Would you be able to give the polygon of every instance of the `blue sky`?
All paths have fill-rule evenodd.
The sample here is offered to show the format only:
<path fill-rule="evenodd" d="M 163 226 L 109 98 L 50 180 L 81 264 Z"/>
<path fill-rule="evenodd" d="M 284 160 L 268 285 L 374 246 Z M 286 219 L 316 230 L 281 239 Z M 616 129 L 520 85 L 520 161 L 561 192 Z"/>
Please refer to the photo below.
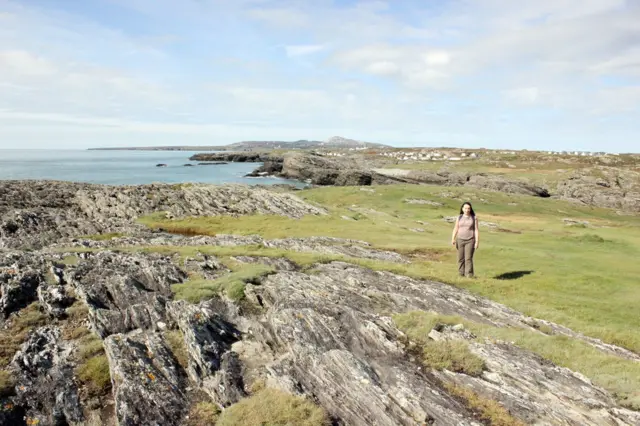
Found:
<path fill-rule="evenodd" d="M 335 135 L 399 146 L 443 146 L 640 152 L 640 0 L 543 0 L 520 2 L 509 0 L 398 0 L 392 1 L 268 0 L 0 0 L 0 148 L 84 148 L 100 146 L 190 145 L 223 144 L 244 140 L 271 140 L 326 139 Z"/>

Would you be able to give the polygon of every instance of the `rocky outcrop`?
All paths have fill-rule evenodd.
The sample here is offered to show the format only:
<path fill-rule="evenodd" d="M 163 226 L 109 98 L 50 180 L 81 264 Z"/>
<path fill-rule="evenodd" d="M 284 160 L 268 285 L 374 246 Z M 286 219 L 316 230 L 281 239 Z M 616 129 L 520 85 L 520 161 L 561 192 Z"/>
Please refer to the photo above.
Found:
<path fill-rule="evenodd" d="M 112 251 L 106 246 L 127 242 L 123 247 L 161 243 L 197 245 L 237 245 L 258 243 L 287 250 L 339 251 L 375 259 L 405 262 L 404 258 L 377 251 L 360 242 L 332 238 L 264 240 L 259 237 L 194 237 L 156 236 L 94 242 L 105 251 L 81 255 L 77 265 L 64 268 L 59 286 L 72 286 L 79 299 L 89 307 L 90 326 L 102 336 L 110 370 L 118 424 L 183 424 L 196 391 L 203 391 L 213 403 L 223 409 L 247 396 L 253 384 L 262 379 L 267 386 L 314 397 L 340 425 L 411 425 L 423 423 L 445 425 L 479 425 L 476 415 L 451 392 L 448 385 L 466 386 L 485 398 L 497 400 L 514 416 L 527 423 L 545 424 L 560 420 L 570 424 L 635 424 L 639 414 L 617 406 L 611 395 L 572 372 L 504 342 L 469 340 L 470 350 L 485 362 L 481 375 L 473 376 L 447 371 L 430 371 L 413 359 L 410 343 L 390 318 L 390 314 L 420 310 L 452 315 L 495 327 L 517 327 L 539 334 L 539 322 L 503 306 L 452 286 L 369 269 L 341 262 L 314 265 L 309 271 L 290 262 L 250 256 L 235 256 L 236 263 L 269 263 L 277 272 L 247 284 L 245 300 L 239 305 L 219 296 L 196 304 L 173 300 L 171 285 L 189 280 L 182 267 L 207 268 L 225 274 L 224 262 L 210 255 L 204 260 L 176 264 L 177 257 Z M 77 422 L 86 401 L 78 400 L 73 380 L 68 379 L 73 363 L 68 359 L 72 347 L 56 328 L 46 327 L 34 333 L 14 360 L 17 381 L 32 393 L 12 396 L 16 408 L 49 425 L 58 417 Z M 581 339 L 606 353 L 640 361 L 639 356 L 545 321 L 551 332 Z M 36 251 L 2 261 L 44 273 L 49 267 L 43 258 L 63 255 Z M 164 335 L 167 330 L 179 331 L 187 358 L 183 365 Z M 439 328 L 428 335 L 431 339 L 473 338 L 468 332 Z"/>
<path fill-rule="evenodd" d="M 484 173 L 453 172 L 445 170 L 435 172 L 429 171 L 415 171 L 400 169 L 376 169 L 376 171 L 382 174 L 406 179 L 414 183 L 421 183 L 433 185 L 450 186 L 467 186 L 485 190 L 497 191 L 506 193 L 536 196 L 545 198 L 551 196 L 547 189 L 522 180 L 515 180 L 506 178 L 500 175 L 492 175 Z"/>
<path fill-rule="evenodd" d="M 114 232 L 134 232 L 143 228 L 135 222 L 138 217 L 161 211 L 167 212 L 173 217 L 208 215 L 276 214 L 299 218 L 307 214 L 325 214 L 323 209 L 309 205 L 294 195 L 261 188 L 252 188 L 242 185 L 229 185 L 221 186 L 192 184 L 186 185 L 157 184 L 134 186 L 108 186 L 61 182 L 41 181 L 1 181 L 0 186 L 0 248 L 39 248 L 64 238 Z"/>
<path fill-rule="evenodd" d="M 528 195 L 546 198 L 551 196 L 547 189 L 521 180 L 511 180 L 500 176 L 494 175 L 477 174 L 469 176 L 468 181 L 463 185 L 486 190 L 497 191 L 506 193 Z"/>
<path fill-rule="evenodd" d="M 67 287 L 63 285 L 43 282 L 40 282 L 37 289 L 38 298 L 40 305 L 44 307 L 50 316 L 56 318 L 62 318 L 65 314 L 65 309 L 73 304 L 76 298 L 69 293 Z"/>
<path fill-rule="evenodd" d="M 176 425 L 184 424 L 184 419 L 187 413 L 188 401 L 186 390 L 186 379 L 182 370 L 159 334 L 148 331 L 137 330 L 126 335 L 120 334 L 109 336 L 104 342 L 112 379 L 118 424 L 124 426 L 134 426 L 143 424 Z"/>
<path fill-rule="evenodd" d="M 105 241 L 77 240 L 69 244 L 65 243 L 64 247 L 81 247 L 95 249 L 105 249 L 117 247 L 133 247 L 151 244 L 155 246 L 236 246 L 259 245 L 269 248 L 283 249 L 291 251 L 331 255 L 399 263 L 407 263 L 408 259 L 396 252 L 373 249 L 369 243 L 363 241 L 330 237 L 287 238 L 268 240 L 256 235 L 250 236 L 225 235 L 221 234 L 214 237 L 206 236 L 185 237 L 187 236 L 161 234 L 150 237 L 120 237 Z M 220 267 L 214 264 L 208 267 L 203 264 L 202 268 L 214 270 Z M 209 257 L 209 264 L 216 261 Z"/>
<path fill-rule="evenodd" d="M 360 186 L 381 185 L 398 183 L 427 184 L 449 186 L 465 186 L 508 193 L 547 197 L 551 196 L 548 189 L 520 180 L 509 179 L 502 176 L 483 173 L 474 174 L 444 171 L 435 172 L 372 168 L 367 162 L 356 158 L 330 158 L 317 154 L 302 152 L 290 152 L 281 157 L 257 153 L 239 154 L 198 154 L 190 158 L 194 160 L 256 162 L 264 162 L 264 164 L 245 176 L 254 177 L 275 176 L 321 186 Z"/>
<path fill-rule="evenodd" d="M 431 375 L 407 359 L 400 333 L 384 313 L 420 310 L 457 315 L 496 327 L 511 326 L 535 330 L 522 315 L 495 303 L 438 283 L 413 280 L 387 272 L 376 272 L 344 263 L 334 263 L 316 267 L 315 275 L 283 271 L 268 277 L 251 290 L 267 311 L 264 315 L 266 322 L 253 324 L 252 335 L 267 348 L 275 348 L 274 362 L 266 368 L 269 381 L 289 391 L 315 395 L 323 406 L 346 423 L 355 425 L 378 424 L 385 425 L 412 424 L 416 421 L 439 424 L 473 424 L 473 416 L 457 404 Z M 564 419 L 571 424 L 596 424 L 619 421 L 631 424 L 638 419 L 637 413 L 620 409 L 603 412 L 602 407 L 612 407 L 610 396 L 568 370 L 556 367 L 525 351 L 506 344 L 486 342 L 473 346 L 473 351 L 485 361 L 486 369 L 479 378 L 447 372 L 435 374 L 445 383 L 456 382 L 450 375 L 483 384 L 473 388 L 481 395 L 493 395 L 493 391 L 501 392 L 501 401 L 517 417 L 529 423 L 552 423 L 558 419 Z M 515 386 L 511 393 L 501 388 L 502 380 Z M 592 399 L 601 401 L 601 405 L 589 406 Z M 423 392 L 425 386 L 432 391 Z"/>
<path fill-rule="evenodd" d="M 629 212 L 640 212 L 640 173 L 634 171 L 605 167 L 600 167 L 596 169 L 588 169 L 575 172 L 572 176 L 558 184 L 556 191 L 557 196 L 564 199 L 576 201 L 586 205 L 616 209 Z"/>
<path fill-rule="evenodd" d="M 16 394 L 12 403 L 24 410 L 25 416 L 30 422 L 25 424 L 62 425 L 75 423 L 84 420 L 77 389 L 73 379 L 73 364 L 70 360 L 71 348 L 64 346 L 59 328 L 46 326 L 35 330 L 24 344 L 19 352 L 15 354 L 12 364 L 17 380 L 15 388 Z"/>
<path fill-rule="evenodd" d="M 42 275 L 35 271 L 31 270 L 24 271 L 20 270 L 18 266 L 8 265 L 0 268 L 0 314 L 6 318 L 11 313 L 24 307 L 37 298 L 38 288 L 43 281 Z"/>
<path fill-rule="evenodd" d="M 579 374 L 556 365 L 510 343 L 478 338 L 462 326 L 435 325 L 421 339 L 465 341 L 471 352 L 483 362 L 478 374 L 429 369 L 419 359 L 416 345 L 394 323 L 392 314 L 423 311 L 458 317 L 486 326 L 522 330 L 528 333 L 547 333 L 579 340 L 608 355 L 640 363 L 640 355 L 552 323 L 525 316 L 505 306 L 450 285 L 357 266 L 361 259 L 407 265 L 410 259 L 397 253 L 378 250 L 361 241 L 327 237 L 267 239 L 255 235 L 179 236 L 147 231 L 102 241 L 77 238 L 70 244 L 88 252 L 71 255 L 60 250 L 70 239 L 37 250 L 0 253 L 0 301 L 4 316 L 0 325 L 8 327 L 24 313 L 23 307 L 37 299 L 51 324 L 26 332 L 7 369 L 14 383 L 0 395 L 0 423 L 23 425 L 28 421 L 56 425 L 86 423 L 85 413 L 98 408 L 78 390 L 75 369 L 82 351 L 79 341 L 89 327 L 102 341 L 108 364 L 115 409 L 114 415 L 119 425 L 160 424 L 169 426 L 187 424 L 190 407 L 203 399 L 223 410 L 251 394 L 258 384 L 310 397 L 327 411 L 336 425 L 479 425 L 485 422 L 452 389 L 463 388 L 496 402 L 524 424 L 639 424 L 640 414 L 617 405 L 614 397 Z M 26 218 L 15 227 L 6 221 L 20 212 L 47 212 L 49 220 L 63 229 L 50 232 L 78 236 L 71 226 L 104 228 L 101 222 L 126 227 L 142 212 L 165 209 L 174 214 L 238 214 L 262 211 L 292 215 L 325 214 L 322 210 L 293 197 L 259 190 L 181 186 L 130 187 L 54 186 L 69 198 L 48 197 L 43 187 L 18 197 L 14 206 L 5 185 L 1 203 L 5 230 L 2 239 L 5 248 L 50 230 L 41 227 L 40 216 Z M 245 245 L 325 255 L 319 264 L 299 265 L 289 259 L 237 254 L 229 258 L 198 254 L 198 246 L 240 247 Z M 190 285 L 209 285 L 198 304 L 175 299 L 176 284 L 183 290 Z M 244 266 L 255 263 L 270 265 L 270 274 L 238 278 Z M 221 288 L 231 281 L 245 292 L 232 301 Z M 188 256 L 152 253 L 148 246 L 158 246 L 163 253 L 189 246 Z M 89 311 L 80 318 L 69 308 L 72 301 Z M 353 261 L 331 261 L 326 256 Z"/>
<path fill-rule="evenodd" d="M 183 301 L 169 303 L 168 311 L 171 320 L 176 322 L 184 337 L 184 341 L 189 357 L 187 372 L 192 381 L 202 387 L 218 405 L 225 407 L 237 402 L 247 395 L 244 389 L 242 366 L 236 353 L 230 351 L 232 344 L 241 340 L 241 333 L 218 313 L 214 312 L 211 305 L 204 304 L 200 306 L 191 305 Z"/>
<path fill-rule="evenodd" d="M 407 182 L 407 180 L 383 175 L 377 172 L 364 168 L 359 164 L 347 159 L 340 160 L 327 158 L 320 155 L 292 152 L 294 153 L 287 153 L 284 158 L 281 176 L 290 179 L 294 179 L 304 181 L 316 185 L 331 185 L 342 186 L 386 184 L 399 183 Z"/>
<path fill-rule="evenodd" d="M 164 321 L 166 304 L 172 295 L 170 285 L 184 281 L 188 275 L 171 263 L 169 259 L 158 255 L 150 256 L 116 254 L 105 252 L 90 256 L 74 270 L 69 280 L 89 308 L 89 315 L 96 332 L 104 339 L 111 334 L 124 333 L 135 329 L 158 330 L 158 322 Z"/>
<path fill-rule="evenodd" d="M 248 162 L 252 163 L 274 161 L 278 161 L 280 158 L 264 152 L 227 152 L 223 153 L 202 153 L 193 155 L 189 158 L 191 161 L 214 162 Z"/>
<path fill-rule="evenodd" d="M 533 354 L 506 342 L 477 342 L 474 335 L 460 326 L 444 326 L 438 325 L 429 334 L 429 338 L 436 341 L 467 341 L 472 353 L 482 359 L 485 371 L 479 376 L 475 376 L 448 371 L 435 371 L 434 375 L 448 385 L 470 390 L 479 395 L 490 395 L 527 424 L 537 424 L 549 422 L 564 424 L 636 424 L 640 419 L 640 413 L 627 410 L 608 409 L 614 402 L 608 394 L 592 384 L 588 379 L 565 368 L 560 368 Z M 573 394 L 572 389 L 581 388 L 580 394 Z M 564 394 L 566 398 L 557 398 Z"/>
<path fill-rule="evenodd" d="M 250 173 L 245 176 L 247 177 L 253 177 L 276 176 L 281 176 L 283 169 L 283 158 L 276 158 L 265 161 L 263 165 L 259 167 Z"/>

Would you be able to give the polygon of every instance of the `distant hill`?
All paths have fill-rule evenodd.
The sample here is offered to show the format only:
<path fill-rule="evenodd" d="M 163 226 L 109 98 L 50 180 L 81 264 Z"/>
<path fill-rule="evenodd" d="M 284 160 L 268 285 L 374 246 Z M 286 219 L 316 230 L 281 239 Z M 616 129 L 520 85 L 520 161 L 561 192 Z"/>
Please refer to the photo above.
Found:
<path fill-rule="evenodd" d="M 367 142 L 350 139 L 339 136 L 335 136 L 330 138 L 326 141 L 319 143 L 319 146 L 325 147 L 338 148 L 355 148 L 359 147 L 374 148 L 391 147 L 387 145 Z"/>
<path fill-rule="evenodd" d="M 344 148 L 375 148 L 390 147 L 386 145 L 359 141 L 338 136 L 334 136 L 325 141 L 300 140 L 296 141 L 245 141 L 219 146 L 161 146 L 139 147 L 90 148 L 89 150 L 117 150 L 172 151 L 247 151 L 262 150 L 285 149 L 306 149 L 329 148 L 335 149 Z"/>

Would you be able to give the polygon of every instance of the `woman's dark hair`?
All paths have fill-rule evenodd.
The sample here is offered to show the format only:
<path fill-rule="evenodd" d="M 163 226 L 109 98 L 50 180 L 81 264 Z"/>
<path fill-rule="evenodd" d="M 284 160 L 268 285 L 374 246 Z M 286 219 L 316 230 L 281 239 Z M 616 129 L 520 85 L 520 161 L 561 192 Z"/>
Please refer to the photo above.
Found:
<path fill-rule="evenodd" d="M 462 215 L 464 214 L 463 209 L 463 208 L 465 205 L 469 205 L 470 207 L 470 212 L 471 216 L 475 217 L 475 213 L 473 209 L 472 204 L 469 202 L 465 202 L 461 205 L 460 209 L 460 213 L 458 214 Z"/>

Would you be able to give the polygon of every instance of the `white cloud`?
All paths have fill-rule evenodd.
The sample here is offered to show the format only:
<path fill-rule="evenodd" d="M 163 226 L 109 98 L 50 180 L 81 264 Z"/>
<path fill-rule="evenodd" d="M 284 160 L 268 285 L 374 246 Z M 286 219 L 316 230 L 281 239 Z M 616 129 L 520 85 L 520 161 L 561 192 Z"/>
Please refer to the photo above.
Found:
<path fill-rule="evenodd" d="M 0 51 L 0 73 L 2 69 L 4 69 L 22 76 L 47 76 L 55 74 L 57 69 L 50 61 L 34 55 L 28 52 L 20 50 L 9 50 L 7 51 Z"/>
<path fill-rule="evenodd" d="M 389 61 L 383 61 L 377 61 L 369 63 L 366 67 L 366 71 L 372 74 L 384 76 L 394 75 L 400 70 L 399 66 L 393 62 Z"/>
<path fill-rule="evenodd" d="M 249 16 L 254 19 L 274 26 L 290 28 L 291 27 L 296 28 L 303 27 L 309 24 L 309 16 L 303 12 L 298 10 L 286 8 L 256 8 L 249 11 Z"/>
<path fill-rule="evenodd" d="M 424 59 L 427 65 L 448 65 L 451 61 L 451 56 L 448 52 L 444 51 L 434 51 L 426 54 Z"/>
<path fill-rule="evenodd" d="M 330 0 L 258 0 L 178 2 L 174 0 L 93 0 L 109 12 L 98 17 L 89 4 L 75 10 L 73 4 L 24 3 L 16 0 L 0 0 L 0 110 L 0 141 L 23 140 L 48 140 L 52 131 L 60 141 L 65 134 L 76 134 L 76 144 L 105 144 L 114 133 L 122 144 L 173 138 L 181 142 L 227 142 L 249 138 L 299 138 L 346 133 L 383 142 L 447 145 L 451 143 L 490 146 L 515 143 L 598 143 L 607 132 L 622 137 L 640 132 L 638 117 L 640 77 L 640 2 L 619 0 L 544 0 L 522 3 L 506 0 L 465 0 L 428 4 L 415 0 L 403 2 L 363 1 L 342 5 Z M 603 119 L 616 115 L 617 128 Z M 538 114 L 546 109 L 556 114 Z M 127 140 L 128 131 L 137 135 Z"/>
<path fill-rule="evenodd" d="M 539 99 L 540 95 L 540 90 L 536 87 L 527 87 L 521 88 L 511 89 L 504 92 L 505 97 L 510 101 L 512 101 L 517 104 L 526 105 L 531 105 L 537 103 Z"/>
<path fill-rule="evenodd" d="M 320 44 L 316 45 L 295 45 L 285 46 L 287 56 L 291 57 L 298 56 L 307 55 L 319 52 L 325 50 L 327 46 Z"/>

